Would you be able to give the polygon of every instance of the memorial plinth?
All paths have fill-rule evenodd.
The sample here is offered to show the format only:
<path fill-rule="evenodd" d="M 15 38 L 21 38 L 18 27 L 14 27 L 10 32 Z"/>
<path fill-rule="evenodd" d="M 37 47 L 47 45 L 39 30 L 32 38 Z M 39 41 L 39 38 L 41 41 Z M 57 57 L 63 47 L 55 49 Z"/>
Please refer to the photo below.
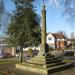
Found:
<path fill-rule="evenodd" d="M 47 75 L 54 72 L 65 69 L 73 66 L 71 65 L 73 64 L 69 63 L 62 62 L 62 59 L 57 57 L 55 57 L 50 54 L 49 55 L 48 45 L 46 43 L 46 14 L 45 5 L 43 5 L 42 12 L 42 20 L 41 33 L 41 42 L 40 51 L 38 55 L 38 56 L 33 57 L 29 60 L 25 62 L 22 64 L 16 64 L 16 68 L 20 69 L 34 72 L 38 73 L 42 75 Z"/>

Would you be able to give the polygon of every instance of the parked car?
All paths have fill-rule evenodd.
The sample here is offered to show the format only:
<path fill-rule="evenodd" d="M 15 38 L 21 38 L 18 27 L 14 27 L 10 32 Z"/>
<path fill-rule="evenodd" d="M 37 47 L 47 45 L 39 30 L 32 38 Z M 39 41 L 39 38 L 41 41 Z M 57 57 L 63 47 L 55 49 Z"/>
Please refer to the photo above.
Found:
<path fill-rule="evenodd" d="M 10 53 L 4 53 L 4 58 L 11 58 L 11 57 Z"/>
<path fill-rule="evenodd" d="M 4 58 L 3 57 L 3 54 L 0 54 L 0 59 Z"/>
<path fill-rule="evenodd" d="M 74 52 L 72 51 L 65 51 L 64 54 L 64 56 L 74 56 Z"/>
<path fill-rule="evenodd" d="M 10 53 L 3 53 L 1 54 L 0 55 L 0 59 L 8 58 L 12 58 L 11 57 Z"/>

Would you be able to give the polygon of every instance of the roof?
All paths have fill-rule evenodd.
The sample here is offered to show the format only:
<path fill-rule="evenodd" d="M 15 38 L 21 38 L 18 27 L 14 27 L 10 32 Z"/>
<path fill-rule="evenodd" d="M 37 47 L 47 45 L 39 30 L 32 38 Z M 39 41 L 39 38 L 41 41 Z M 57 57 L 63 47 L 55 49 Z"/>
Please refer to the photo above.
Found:
<path fill-rule="evenodd" d="M 57 33 L 51 33 L 55 38 L 62 39 L 66 39 L 66 38 L 63 34 Z M 49 34 L 48 32 L 47 35 Z"/>
<path fill-rule="evenodd" d="M 56 33 L 52 33 L 52 35 L 56 38 L 61 39 L 65 39 L 66 37 L 62 34 Z"/>
<path fill-rule="evenodd" d="M 75 41 L 75 37 L 73 40 L 72 38 L 68 38 L 67 41 Z"/>

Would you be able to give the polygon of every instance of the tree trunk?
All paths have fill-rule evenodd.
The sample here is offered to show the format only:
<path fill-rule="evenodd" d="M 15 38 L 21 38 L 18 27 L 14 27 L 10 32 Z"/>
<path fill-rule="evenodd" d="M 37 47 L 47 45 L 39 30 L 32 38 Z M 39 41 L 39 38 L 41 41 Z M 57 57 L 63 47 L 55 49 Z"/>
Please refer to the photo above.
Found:
<path fill-rule="evenodd" d="M 20 56 L 19 60 L 22 64 L 23 59 L 22 61 L 23 51 L 23 46 L 21 46 L 20 49 Z"/>

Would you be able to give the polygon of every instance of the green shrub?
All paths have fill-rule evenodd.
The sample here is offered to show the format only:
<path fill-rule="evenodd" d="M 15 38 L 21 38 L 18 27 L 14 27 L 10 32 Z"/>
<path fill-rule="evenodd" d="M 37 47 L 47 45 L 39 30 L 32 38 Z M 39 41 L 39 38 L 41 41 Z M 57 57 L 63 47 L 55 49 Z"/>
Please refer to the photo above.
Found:
<path fill-rule="evenodd" d="M 33 51 L 30 47 L 28 50 L 28 53 L 31 57 L 33 55 Z"/>
<path fill-rule="evenodd" d="M 49 47 L 49 51 L 53 51 L 54 49 L 55 48 Z"/>

